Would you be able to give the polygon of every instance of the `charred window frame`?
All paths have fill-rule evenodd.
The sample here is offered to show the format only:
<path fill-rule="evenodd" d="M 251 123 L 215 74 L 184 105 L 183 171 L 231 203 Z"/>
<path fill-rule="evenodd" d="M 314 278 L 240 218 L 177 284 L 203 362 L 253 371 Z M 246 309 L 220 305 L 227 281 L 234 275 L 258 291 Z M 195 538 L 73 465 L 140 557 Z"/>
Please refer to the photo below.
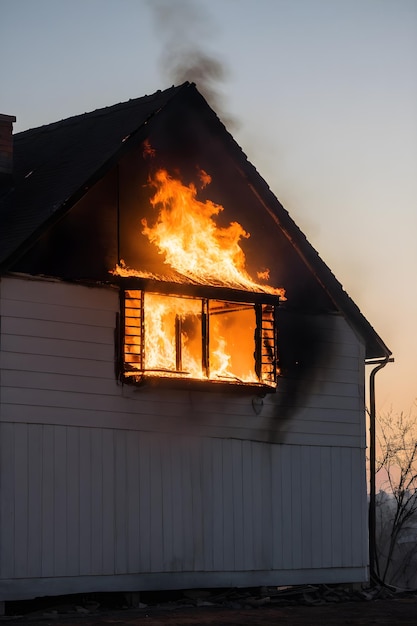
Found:
<path fill-rule="evenodd" d="M 279 296 L 217 287 L 208 287 L 170 283 L 162 283 L 145 279 L 126 280 L 120 287 L 121 310 L 119 365 L 122 381 L 137 384 L 149 380 L 193 382 L 262 387 L 267 391 L 275 391 L 278 375 L 277 334 L 277 308 L 279 304 Z M 159 322 L 169 328 L 168 344 L 170 357 L 163 362 L 162 354 L 165 348 L 156 337 L 159 330 Z M 218 347 L 220 338 L 230 358 L 229 369 L 219 364 Z M 156 301 L 168 305 L 169 312 L 161 323 L 155 308 Z M 151 351 L 156 351 L 156 356 L 152 356 Z"/>

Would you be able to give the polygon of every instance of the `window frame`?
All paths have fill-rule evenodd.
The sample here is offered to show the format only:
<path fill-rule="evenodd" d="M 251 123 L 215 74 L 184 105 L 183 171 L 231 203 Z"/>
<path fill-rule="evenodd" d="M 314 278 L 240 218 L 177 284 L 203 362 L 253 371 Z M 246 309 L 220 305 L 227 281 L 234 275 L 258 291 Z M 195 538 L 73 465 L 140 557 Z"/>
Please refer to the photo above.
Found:
<path fill-rule="evenodd" d="M 124 383 L 140 385 L 146 382 L 160 385 L 198 387 L 204 389 L 211 386 L 243 389 L 256 388 L 268 393 L 276 392 L 278 378 L 277 311 L 279 304 L 279 295 L 260 292 L 253 292 L 220 286 L 207 286 L 198 284 L 161 281 L 147 278 L 130 277 L 119 280 L 120 298 L 120 323 L 118 347 L 118 372 L 120 380 Z M 202 332 L 202 372 L 208 377 L 202 378 L 194 378 L 178 371 L 172 370 L 167 371 L 166 375 L 156 374 L 156 370 L 146 370 L 144 360 L 144 313 L 146 305 L 142 296 L 147 293 L 202 300 L 201 328 Z M 214 300 L 229 303 L 253 305 L 255 314 L 254 353 L 255 371 L 258 381 L 248 382 L 238 379 L 210 378 L 209 354 L 210 342 L 208 313 L 209 309 L 209 302 Z M 140 316 L 135 316 L 139 323 L 138 328 L 139 343 L 138 360 L 140 367 L 129 366 L 126 360 L 126 327 L 127 312 L 126 301 L 130 301 L 127 294 L 131 291 L 140 292 Z M 270 354 L 272 341 L 272 359 Z M 178 366 L 178 353 L 176 361 Z"/>

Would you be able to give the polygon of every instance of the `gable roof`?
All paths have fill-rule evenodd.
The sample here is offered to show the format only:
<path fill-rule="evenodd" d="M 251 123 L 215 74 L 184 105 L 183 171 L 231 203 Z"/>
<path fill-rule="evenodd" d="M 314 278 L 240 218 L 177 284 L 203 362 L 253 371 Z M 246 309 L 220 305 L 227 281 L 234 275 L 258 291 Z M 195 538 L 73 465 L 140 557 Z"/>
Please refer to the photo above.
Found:
<path fill-rule="evenodd" d="M 6 270 L 12 269 L 14 261 L 35 242 L 53 220 L 63 214 L 79 200 L 118 160 L 127 149 L 135 135 L 156 117 L 174 99 L 178 99 L 191 90 L 209 110 L 207 104 L 194 85 L 187 82 L 182 85 L 112 106 L 19 133 L 14 136 L 14 166 L 13 187 L 0 198 L 0 266 Z M 212 112 L 218 125 L 222 127 L 229 148 L 259 200 L 298 253 L 324 290 L 365 342 L 367 358 L 389 357 L 391 352 L 292 219 L 235 141 Z"/>

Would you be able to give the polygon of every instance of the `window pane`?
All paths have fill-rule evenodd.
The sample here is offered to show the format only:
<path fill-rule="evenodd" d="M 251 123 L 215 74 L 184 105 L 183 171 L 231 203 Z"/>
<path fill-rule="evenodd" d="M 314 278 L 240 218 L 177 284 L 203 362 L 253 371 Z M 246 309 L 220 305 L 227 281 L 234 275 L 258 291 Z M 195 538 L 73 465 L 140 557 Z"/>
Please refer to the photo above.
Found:
<path fill-rule="evenodd" d="M 236 379 L 247 382 L 260 382 L 255 372 L 255 337 L 256 319 L 254 305 L 250 304 L 210 300 L 209 305 L 209 355 L 210 379 Z"/>
<path fill-rule="evenodd" d="M 201 299 L 162 295 L 151 293 L 145 293 L 144 308 L 145 330 L 145 370 L 152 371 L 156 374 L 180 373 L 194 377 L 202 378 L 202 340 L 201 321 L 202 303 Z"/>

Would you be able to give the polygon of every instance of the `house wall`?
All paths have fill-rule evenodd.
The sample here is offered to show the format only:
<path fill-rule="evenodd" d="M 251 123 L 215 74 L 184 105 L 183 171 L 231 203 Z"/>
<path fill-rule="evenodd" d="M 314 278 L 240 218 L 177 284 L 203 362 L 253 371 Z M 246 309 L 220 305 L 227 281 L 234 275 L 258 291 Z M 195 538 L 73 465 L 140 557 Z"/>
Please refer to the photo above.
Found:
<path fill-rule="evenodd" d="M 277 393 L 261 398 L 253 395 L 136 388 L 118 383 L 115 376 L 115 325 L 119 305 L 118 292 L 112 288 L 93 288 L 54 281 L 8 277 L 1 280 L 0 533 L 0 600 L 86 591 L 159 589 L 210 586 L 240 586 L 362 581 L 367 575 L 363 346 L 340 315 L 320 315 L 313 318 L 323 342 L 332 342 L 331 357 L 302 381 L 309 394 L 290 395 L 283 382 Z"/>

